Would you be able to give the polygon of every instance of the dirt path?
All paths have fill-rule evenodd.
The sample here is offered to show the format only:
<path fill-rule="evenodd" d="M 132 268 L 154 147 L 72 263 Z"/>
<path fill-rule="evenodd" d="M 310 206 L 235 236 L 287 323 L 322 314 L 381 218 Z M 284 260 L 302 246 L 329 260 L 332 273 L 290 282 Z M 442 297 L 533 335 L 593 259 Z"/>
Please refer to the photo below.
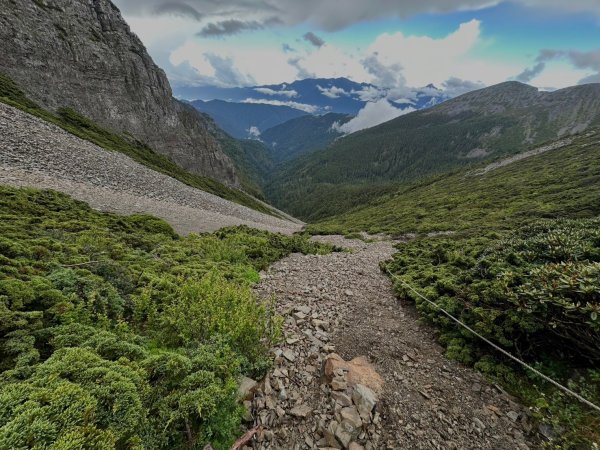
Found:
<path fill-rule="evenodd" d="M 278 310 L 286 319 L 284 327 L 286 343 L 276 350 L 276 368 L 253 393 L 252 408 L 254 424 L 265 426 L 253 448 L 294 449 L 339 448 L 362 449 L 519 449 L 536 448 L 527 438 L 528 423 L 526 412 L 507 395 L 489 384 L 476 372 L 444 357 L 442 348 L 436 343 L 434 330 L 419 323 L 413 305 L 400 303 L 393 294 L 390 280 L 379 270 L 378 263 L 391 257 L 395 250 L 389 242 L 367 244 L 338 237 L 321 237 L 322 240 L 353 248 L 353 253 L 336 253 L 325 256 L 306 256 L 295 254 L 273 265 L 263 277 L 256 291 L 265 296 L 275 295 L 278 300 Z M 385 381 L 384 389 L 377 397 L 378 402 L 371 413 L 356 415 L 358 405 L 348 372 L 336 372 L 337 385 L 322 376 L 322 363 L 334 351 L 346 360 L 365 355 Z"/>

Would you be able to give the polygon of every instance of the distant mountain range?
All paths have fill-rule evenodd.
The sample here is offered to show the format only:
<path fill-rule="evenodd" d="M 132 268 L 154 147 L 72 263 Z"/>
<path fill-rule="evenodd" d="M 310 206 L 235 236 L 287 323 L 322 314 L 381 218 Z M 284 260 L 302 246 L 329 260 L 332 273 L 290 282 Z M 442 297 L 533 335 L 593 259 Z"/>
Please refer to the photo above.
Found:
<path fill-rule="evenodd" d="M 364 83 L 357 83 L 345 78 L 338 78 L 334 79 L 307 79 L 275 85 L 267 85 L 248 87 L 222 88 L 209 86 L 203 87 L 181 87 L 174 90 L 174 95 L 190 100 L 223 100 L 236 103 L 269 102 L 276 104 L 289 106 L 313 114 L 332 112 L 355 115 L 364 107 L 366 95 L 372 95 L 380 90 L 372 85 Z"/>
<path fill-rule="evenodd" d="M 388 96 L 390 90 L 366 83 L 358 83 L 345 78 L 321 79 L 313 79 L 309 78 L 288 83 L 247 87 L 224 88 L 211 86 L 192 86 L 174 88 L 174 95 L 189 101 L 198 100 L 221 100 L 237 103 L 269 103 L 281 106 L 289 106 L 293 108 L 302 110 L 306 113 L 319 114 L 330 112 L 355 115 L 365 106 L 366 102 L 376 100 Z M 443 91 L 430 84 L 422 88 L 416 89 L 409 89 L 392 97 L 394 105 L 400 108 L 411 106 L 418 110 L 435 105 L 449 98 Z"/>
<path fill-rule="evenodd" d="M 279 106 L 267 104 L 237 103 L 220 100 L 215 100 L 207 101 L 197 100 L 190 103 L 198 110 L 207 114 L 226 132 L 236 138 L 241 139 L 246 139 L 250 138 L 257 139 L 263 131 L 292 119 L 306 115 L 306 113 L 300 110 L 286 106 Z"/>
<path fill-rule="evenodd" d="M 271 149 L 272 157 L 275 163 L 279 163 L 287 161 L 304 154 L 316 150 L 323 149 L 343 135 L 343 134 L 334 127 L 334 124 L 342 125 L 350 120 L 353 116 L 344 114 L 334 113 L 329 113 L 321 116 L 306 115 L 286 122 L 266 130 L 261 136 L 261 140 Z"/>
<path fill-rule="evenodd" d="M 306 79 L 287 84 L 269 85 L 249 87 L 222 88 L 209 86 L 203 87 L 180 87 L 175 89 L 175 94 L 190 101 L 197 109 L 210 115 L 218 125 L 234 137 L 241 138 L 256 138 L 267 129 L 306 114 L 321 115 L 332 113 L 355 116 L 369 103 L 387 97 L 393 106 L 399 109 L 413 108 L 418 110 L 434 106 L 448 99 L 444 92 L 432 85 L 417 89 L 407 89 L 401 92 L 392 92 L 388 89 L 383 89 L 367 83 L 357 83 L 345 78 L 333 79 Z"/>
<path fill-rule="evenodd" d="M 267 189 L 267 197 L 303 219 L 317 219 L 322 211 L 333 214 L 332 201 L 341 212 L 343 202 L 354 197 L 359 187 L 410 181 L 475 163 L 521 152 L 534 145 L 600 125 L 600 84 L 581 85 L 552 92 L 542 92 L 535 88 L 518 82 L 505 82 L 449 100 L 435 107 L 405 115 L 377 126 L 339 139 L 322 151 L 314 152 L 288 162 L 278 170 Z"/>

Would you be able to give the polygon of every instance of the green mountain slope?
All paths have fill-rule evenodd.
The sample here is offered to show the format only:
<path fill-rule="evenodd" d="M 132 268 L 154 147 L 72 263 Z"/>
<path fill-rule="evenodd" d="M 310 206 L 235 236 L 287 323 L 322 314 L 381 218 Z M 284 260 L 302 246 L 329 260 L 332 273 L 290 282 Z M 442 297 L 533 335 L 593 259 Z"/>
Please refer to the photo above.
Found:
<path fill-rule="evenodd" d="M 264 143 L 255 139 L 239 139 L 232 136 L 218 125 L 216 121 L 208 114 L 200 112 L 208 125 L 208 131 L 220 144 L 224 152 L 233 162 L 241 185 L 244 191 L 261 200 L 265 199 L 263 190 L 267 181 L 271 176 L 274 170 L 274 164 L 272 150 Z"/>
<path fill-rule="evenodd" d="M 342 135 L 331 127 L 336 123 L 343 124 L 350 120 L 352 116 L 344 114 L 329 113 L 321 116 L 308 115 L 293 119 L 264 131 L 261 135 L 261 140 L 265 142 L 272 150 L 275 162 L 279 163 L 287 161 L 306 153 L 326 147 Z"/>
<path fill-rule="evenodd" d="M 591 131 L 574 138 L 571 144 L 497 168 L 480 176 L 477 169 L 472 168 L 437 176 L 394 188 L 388 187 L 387 193 L 362 206 L 336 217 L 311 225 L 312 230 L 326 233 L 356 231 L 386 232 L 395 234 L 494 229 L 507 229 L 534 218 L 569 217 L 592 217 L 600 214 L 600 134 Z"/>
<path fill-rule="evenodd" d="M 578 86 L 553 92 L 538 92 L 535 88 L 515 82 L 508 82 L 463 95 L 433 108 L 413 113 L 338 140 L 327 149 L 304 156 L 285 165 L 276 175 L 267 189 L 267 195 L 275 204 L 304 219 L 317 219 L 323 217 L 324 212 L 316 213 L 312 203 L 335 205 L 335 212 L 348 206 L 338 207 L 335 198 L 338 192 L 359 189 L 361 185 L 369 187 L 375 184 L 408 181 L 506 155 L 518 153 L 538 143 L 600 124 L 600 84 Z"/>
<path fill-rule="evenodd" d="M 391 188 L 368 204 L 310 226 L 311 232 L 328 233 L 382 232 L 415 238 L 397 245 L 398 252 L 383 268 L 393 275 L 394 287 L 400 299 L 414 302 L 421 316 L 439 329 L 439 338 L 449 357 L 475 367 L 529 406 L 533 418 L 554 436 L 551 448 L 570 449 L 595 448 L 592 443 L 600 440 L 600 414 L 520 366 L 450 320 L 425 301 L 424 297 L 449 312 L 483 336 L 594 403 L 600 404 L 600 252 L 600 130 L 592 130 L 569 139 L 564 139 L 546 151 L 517 161 L 513 158 L 441 175 Z"/>

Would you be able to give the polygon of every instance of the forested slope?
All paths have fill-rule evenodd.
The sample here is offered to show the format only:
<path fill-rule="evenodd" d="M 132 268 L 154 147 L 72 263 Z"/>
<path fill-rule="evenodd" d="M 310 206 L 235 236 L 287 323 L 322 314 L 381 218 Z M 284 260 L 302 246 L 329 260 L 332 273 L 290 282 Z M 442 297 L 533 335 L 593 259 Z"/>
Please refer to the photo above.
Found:
<path fill-rule="evenodd" d="M 265 191 L 274 204 L 303 219 L 315 220 L 354 206 L 343 199 L 357 191 L 377 185 L 410 181 L 507 155 L 519 153 L 544 142 L 600 124 L 600 85 L 594 84 L 573 87 L 549 93 L 515 82 L 508 82 L 463 95 L 430 109 L 409 114 L 338 140 L 326 149 L 289 162 L 279 170 Z M 331 213 L 314 205 L 329 205 Z"/>

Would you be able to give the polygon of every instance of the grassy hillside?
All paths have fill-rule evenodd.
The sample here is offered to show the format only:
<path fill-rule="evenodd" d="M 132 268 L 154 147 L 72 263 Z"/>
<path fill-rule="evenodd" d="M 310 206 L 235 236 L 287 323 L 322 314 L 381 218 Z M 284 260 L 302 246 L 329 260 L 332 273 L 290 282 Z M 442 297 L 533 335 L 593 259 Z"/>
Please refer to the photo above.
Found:
<path fill-rule="evenodd" d="M 314 204 L 335 205 L 336 212 L 353 205 L 345 205 L 336 198 L 338 188 L 342 190 L 376 184 L 407 182 L 507 155 L 521 152 L 534 145 L 556 138 L 558 134 L 579 129 L 583 124 L 600 125 L 600 85 L 590 85 L 571 88 L 551 93 L 539 93 L 536 89 L 517 83 L 504 83 L 456 98 L 430 109 L 409 114 L 369 129 L 342 138 L 326 149 L 289 162 L 276 175 L 266 190 L 268 198 L 276 205 L 305 220 L 317 220 L 325 216 L 315 212 Z"/>
<path fill-rule="evenodd" d="M 140 142 L 126 137 L 115 134 L 101 127 L 70 109 L 60 109 L 56 115 L 41 108 L 29 99 L 25 95 L 11 79 L 0 73 L 0 101 L 29 113 L 58 126 L 76 136 L 89 141 L 109 151 L 117 151 L 125 154 L 140 163 L 156 171 L 172 177 L 186 184 L 264 213 L 273 214 L 272 210 L 266 207 L 251 196 L 239 190 L 228 187 L 212 179 L 188 173 L 166 157 L 159 154 Z"/>
<path fill-rule="evenodd" d="M 286 237 L 241 227 L 222 230 L 216 233 L 178 237 L 166 222 L 145 215 L 120 216 L 96 212 L 83 203 L 56 192 L 0 187 L 0 448 L 106 449 L 111 448 L 202 448 L 209 442 L 218 450 L 229 449 L 234 437 L 240 433 L 241 409 L 237 397 L 238 378 L 244 374 L 255 377 L 263 375 L 271 361 L 268 348 L 279 336 L 279 319 L 273 315 L 272 304 L 256 299 L 250 287 L 259 279 L 258 271 L 291 252 L 327 253 L 330 249 L 298 236 Z"/>
<path fill-rule="evenodd" d="M 519 161 L 481 175 L 476 175 L 476 169 L 463 170 L 430 178 L 398 187 L 368 204 L 333 218 L 310 225 L 313 231 L 333 233 L 367 230 L 371 232 L 385 232 L 398 235 L 406 233 L 427 233 L 435 231 L 454 231 L 505 230 L 534 218 L 569 217 L 592 217 L 600 214 L 600 134 L 578 136 L 570 145 Z"/>
<path fill-rule="evenodd" d="M 271 148 L 274 160 L 278 163 L 288 161 L 309 152 L 325 148 L 342 134 L 331 129 L 335 123 L 343 124 L 349 121 L 352 116 L 342 114 L 330 113 L 320 116 L 308 115 L 293 119 L 264 131 L 261 135 L 261 139 Z"/>
<path fill-rule="evenodd" d="M 412 291 L 409 286 L 462 320 L 484 336 L 595 403 L 600 404 L 600 253 L 600 132 L 589 132 L 575 138 L 571 144 L 479 175 L 480 170 L 462 170 L 398 187 L 365 206 L 309 226 L 311 231 L 320 233 L 383 232 L 398 236 L 416 232 L 416 239 L 397 246 L 398 253 L 384 266 L 395 275 L 394 284 L 399 297 L 414 302 L 422 316 L 440 329 L 440 339 L 450 357 L 474 366 L 495 382 L 500 383 L 529 407 L 533 416 L 557 437 L 547 448 L 564 449 L 590 449 L 600 441 L 600 415 L 509 360 L 442 315 Z"/>

